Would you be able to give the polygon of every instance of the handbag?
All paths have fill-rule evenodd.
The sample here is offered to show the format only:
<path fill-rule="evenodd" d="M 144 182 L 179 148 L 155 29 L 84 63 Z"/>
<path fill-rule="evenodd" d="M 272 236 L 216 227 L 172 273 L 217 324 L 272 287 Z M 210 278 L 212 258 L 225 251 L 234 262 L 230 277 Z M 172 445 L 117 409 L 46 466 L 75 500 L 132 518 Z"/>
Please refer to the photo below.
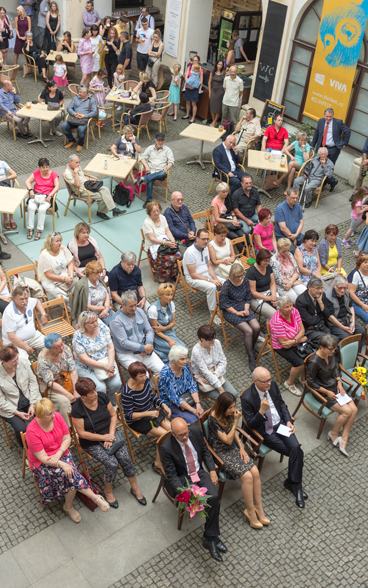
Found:
<path fill-rule="evenodd" d="M 205 393 L 209 392 L 215 389 L 212 385 L 208 383 L 208 381 L 205 382 L 206 378 L 201 374 L 194 374 L 193 377 L 195 380 L 200 390 Z M 224 376 L 220 376 L 219 380 L 222 387 L 225 382 L 225 380 Z M 215 371 L 215 366 L 209 368 L 210 371 L 214 373 Z"/>
<path fill-rule="evenodd" d="M 180 395 L 179 394 L 179 398 L 183 401 L 185 401 L 188 405 L 193 406 L 195 404 L 192 396 L 188 389 L 187 391 Z M 183 407 L 183 409 L 180 407 L 181 410 L 185 410 Z"/>
<path fill-rule="evenodd" d="M 87 180 L 84 184 L 85 189 L 91 192 L 98 192 L 103 186 L 103 181 L 99 180 L 98 180 L 94 182 L 90 180 Z"/>
<path fill-rule="evenodd" d="M 165 409 L 161 406 L 159 409 L 159 414 L 157 418 L 152 419 L 152 423 L 154 426 L 155 427 L 159 427 L 164 419 L 171 421 L 173 419 L 170 417 L 168 417 L 168 414 Z"/>
<path fill-rule="evenodd" d="M 230 271 L 233 265 L 235 264 L 239 265 L 239 269 L 242 269 L 243 267 L 241 263 L 237 259 L 232 263 L 227 265 L 222 263 L 217 266 L 220 272 L 223 277 L 228 278 L 229 276 Z"/>
<path fill-rule="evenodd" d="M 70 292 L 75 286 L 79 279 L 78 277 L 74 276 L 71 284 L 67 284 L 66 282 L 54 282 L 55 287 L 56 286 L 64 292 L 66 293 L 70 293 Z"/>
<path fill-rule="evenodd" d="M 307 341 L 295 347 L 294 348 L 299 357 L 304 360 L 307 357 L 311 354 L 316 352 L 317 349 L 313 346 L 313 344 Z"/>
<path fill-rule="evenodd" d="M 52 111 L 56 111 L 60 109 L 60 104 L 59 104 L 55 102 L 48 102 L 47 105 L 47 110 Z"/>
<path fill-rule="evenodd" d="M 41 285 L 35 280 L 31 278 L 23 276 L 14 276 L 14 282 L 13 286 L 19 285 L 26 286 L 29 290 L 30 296 L 42 300 L 43 298 L 43 289 Z"/>
<path fill-rule="evenodd" d="M 179 250 L 179 246 L 173 247 L 165 244 L 161 244 L 158 249 L 157 251 L 157 255 L 164 255 L 162 256 L 172 255 L 176 254 Z"/>
<path fill-rule="evenodd" d="M 87 124 L 88 122 L 88 117 L 87 119 L 85 118 L 81 119 L 71 115 L 67 120 L 68 124 L 71 126 L 83 126 Z M 89 105 L 88 114 L 91 110 L 91 99 L 89 96 Z"/>
<path fill-rule="evenodd" d="M 86 471 L 86 475 L 83 470 L 79 472 L 79 468 L 83 467 L 82 461 L 77 467 L 77 471 L 83 476 L 88 483 L 92 491 L 96 495 L 102 495 L 99 485 L 95 481 L 91 479 L 87 465 L 84 462 L 84 467 Z M 89 497 L 77 489 L 77 495 L 86 505 L 93 513 L 98 507 L 97 504 Z"/>
<path fill-rule="evenodd" d="M 59 375 L 55 380 L 55 382 L 61 386 L 71 394 L 74 394 L 73 382 L 72 381 L 71 375 L 69 372 L 61 371 Z"/>
<path fill-rule="evenodd" d="M 148 67 L 152 68 L 155 62 L 152 58 L 149 58 L 147 64 Z"/>
<path fill-rule="evenodd" d="M 92 369 L 94 370 L 95 376 L 101 381 L 106 380 L 108 377 L 107 371 L 102 368 L 98 368 L 96 367 Z M 108 357 L 106 357 L 98 361 L 104 364 L 107 364 L 109 360 L 108 361 Z"/>

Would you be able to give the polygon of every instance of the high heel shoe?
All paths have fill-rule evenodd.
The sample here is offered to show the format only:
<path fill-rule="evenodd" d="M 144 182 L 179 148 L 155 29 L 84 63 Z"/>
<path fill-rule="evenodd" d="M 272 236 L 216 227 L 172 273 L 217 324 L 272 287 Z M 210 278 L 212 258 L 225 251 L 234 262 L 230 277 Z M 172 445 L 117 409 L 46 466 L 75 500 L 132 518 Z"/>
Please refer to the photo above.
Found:
<path fill-rule="evenodd" d="M 254 509 L 259 520 L 264 526 L 268 526 L 270 524 L 271 520 L 265 517 L 261 517 L 256 507 L 254 507 Z"/>
<path fill-rule="evenodd" d="M 331 431 L 327 433 L 327 439 L 331 441 L 334 446 L 336 446 L 336 438 L 335 441 L 333 440 L 331 435 Z"/>
<path fill-rule="evenodd" d="M 263 524 L 261 522 L 255 523 L 253 523 L 250 519 L 247 509 L 244 510 L 245 519 L 247 522 L 247 518 L 251 527 L 255 529 L 259 529 L 263 528 Z"/>
<path fill-rule="evenodd" d="M 337 438 L 333 444 L 338 447 L 341 453 L 347 457 L 349 457 L 349 455 L 345 449 L 341 446 L 342 442 L 342 438 L 341 437 L 337 437 Z"/>

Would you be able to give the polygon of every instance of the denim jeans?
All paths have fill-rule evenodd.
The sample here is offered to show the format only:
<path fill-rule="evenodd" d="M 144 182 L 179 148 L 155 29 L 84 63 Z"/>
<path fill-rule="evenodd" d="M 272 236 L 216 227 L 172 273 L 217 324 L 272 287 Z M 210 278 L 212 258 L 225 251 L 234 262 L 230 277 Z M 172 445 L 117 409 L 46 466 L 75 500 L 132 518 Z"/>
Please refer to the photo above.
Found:
<path fill-rule="evenodd" d="M 356 315 L 366 326 L 368 323 L 368 313 L 360 306 L 353 302 L 353 307 Z"/>
<path fill-rule="evenodd" d="M 162 171 L 157 172 L 148 174 L 144 177 L 144 181 L 147 185 L 147 189 L 146 202 L 148 202 L 152 201 L 152 196 L 154 181 L 157 180 L 164 180 L 167 176 L 166 172 Z"/>
<path fill-rule="evenodd" d="M 77 372 L 79 377 L 86 377 L 91 378 L 96 385 L 97 392 L 107 393 L 112 404 L 116 405 L 115 393 L 120 393 L 122 386 L 122 384 L 117 365 L 114 360 L 115 371 L 115 375 L 111 378 L 103 380 L 99 380 L 96 376 L 94 372 L 90 372 L 79 367 L 77 368 Z"/>
<path fill-rule="evenodd" d="M 78 139 L 77 141 L 78 145 L 83 146 L 85 136 L 87 129 L 87 124 L 74 127 L 68 124 L 68 121 L 64 121 L 61 126 L 61 128 L 69 143 L 70 142 L 74 142 L 75 138 L 72 133 L 72 128 L 77 128 L 77 133 Z"/>
<path fill-rule="evenodd" d="M 103 323 L 107 326 L 109 326 L 111 322 L 115 316 L 115 312 L 110 308 L 109 313 L 106 318 L 101 319 Z"/>
<path fill-rule="evenodd" d="M 241 229 L 245 235 L 247 235 L 251 233 L 252 229 L 252 227 L 250 226 L 244 221 L 240 219 L 237 219 L 241 225 Z M 254 224 L 258 224 L 258 215 L 256 212 L 253 216 L 249 217 L 249 221 L 250 219 Z"/>

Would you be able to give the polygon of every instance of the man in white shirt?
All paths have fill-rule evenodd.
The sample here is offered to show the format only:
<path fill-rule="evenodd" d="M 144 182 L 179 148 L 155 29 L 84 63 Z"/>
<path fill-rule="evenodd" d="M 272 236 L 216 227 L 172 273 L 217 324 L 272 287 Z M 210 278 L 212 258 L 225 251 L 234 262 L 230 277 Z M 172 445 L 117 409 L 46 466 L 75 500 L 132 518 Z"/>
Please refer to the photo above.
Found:
<path fill-rule="evenodd" d="M 41 314 L 40 321 L 43 326 L 47 324 L 48 318 L 40 300 L 29 297 L 29 290 L 27 286 L 17 285 L 12 292 L 12 302 L 5 308 L 2 319 L 2 340 L 4 346 L 13 343 L 18 349 L 20 358 L 27 359 L 36 349 L 40 351 L 44 348 L 44 335 L 40 332 L 36 330 L 34 320 L 34 307 Z"/>
<path fill-rule="evenodd" d="M 246 61 L 246 63 L 250 63 L 250 61 L 244 51 L 243 46 L 243 40 L 240 38 L 238 30 L 234 30 L 232 33 L 232 38 L 235 43 L 234 47 L 235 51 L 235 62 L 239 62 Z"/>
<path fill-rule="evenodd" d="M 174 158 L 172 150 L 168 147 L 164 145 L 165 137 L 164 133 L 157 133 L 155 137 L 155 144 L 148 147 L 141 156 L 141 162 L 145 170 L 145 176 L 138 179 L 137 184 L 146 183 L 147 188 L 146 193 L 146 201 L 143 205 L 143 209 L 147 207 L 148 202 L 152 201 L 152 195 L 154 183 L 157 180 L 161 181 L 166 179 L 168 171 L 174 164 Z"/>
<path fill-rule="evenodd" d="M 196 236 L 196 242 L 188 248 L 184 255 L 183 262 L 183 266 L 185 279 L 188 285 L 206 294 L 208 307 L 210 311 L 211 317 L 216 305 L 216 289 L 221 288 L 222 284 L 225 280 L 216 275 L 211 264 L 208 250 L 209 232 L 205 229 L 198 229 Z M 220 324 L 220 320 L 217 316 L 213 319 L 215 324 Z"/>
<path fill-rule="evenodd" d="M 136 40 L 138 44 L 137 49 L 137 63 L 138 71 L 141 72 L 145 71 L 147 66 L 149 55 L 148 57 L 148 52 L 150 48 L 154 31 L 153 29 L 149 28 L 148 20 L 144 17 L 141 21 L 141 26 L 136 32 Z"/>
<path fill-rule="evenodd" d="M 149 14 L 149 10 L 148 7 L 143 6 L 141 10 L 141 14 L 138 19 L 136 25 L 136 30 L 138 30 L 142 25 L 142 21 L 145 17 L 147 19 L 148 25 L 150 29 L 155 30 L 155 20 L 153 16 Z"/>
<path fill-rule="evenodd" d="M 243 94 L 243 82 L 240 77 L 237 76 L 237 66 L 231 66 L 229 70 L 229 76 L 225 77 L 223 86 L 225 93 L 223 97 L 222 108 L 222 120 L 224 121 L 230 119 L 235 126 L 238 120 L 239 108 L 239 103 Z"/>
<path fill-rule="evenodd" d="M 262 131 L 259 119 L 256 118 L 256 110 L 253 108 L 248 108 L 244 116 L 240 120 L 237 124 L 234 133 L 236 133 L 238 152 L 242 155 L 247 145 L 251 141 L 255 141 L 257 143 L 259 139 L 262 135 Z"/>

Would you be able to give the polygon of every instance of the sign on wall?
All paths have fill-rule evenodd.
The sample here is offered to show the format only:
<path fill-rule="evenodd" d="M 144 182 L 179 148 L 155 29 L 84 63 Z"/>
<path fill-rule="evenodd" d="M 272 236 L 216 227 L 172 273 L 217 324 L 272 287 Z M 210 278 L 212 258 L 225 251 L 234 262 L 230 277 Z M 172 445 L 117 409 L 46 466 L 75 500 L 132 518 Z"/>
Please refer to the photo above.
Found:
<path fill-rule="evenodd" d="M 368 0 L 363 0 L 356 2 L 349 2 L 345 0 L 324 0 L 320 26 L 306 101 L 303 114 L 317 121 L 321 117 L 325 109 L 329 107 L 333 108 L 336 117 L 345 120 L 363 37 L 368 15 Z"/>
<path fill-rule="evenodd" d="M 167 15 L 166 17 L 164 41 L 164 49 L 165 53 L 174 57 L 177 58 L 178 54 L 178 50 L 180 27 L 181 16 L 182 8 L 182 0 L 167 0 L 166 11 Z"/>

